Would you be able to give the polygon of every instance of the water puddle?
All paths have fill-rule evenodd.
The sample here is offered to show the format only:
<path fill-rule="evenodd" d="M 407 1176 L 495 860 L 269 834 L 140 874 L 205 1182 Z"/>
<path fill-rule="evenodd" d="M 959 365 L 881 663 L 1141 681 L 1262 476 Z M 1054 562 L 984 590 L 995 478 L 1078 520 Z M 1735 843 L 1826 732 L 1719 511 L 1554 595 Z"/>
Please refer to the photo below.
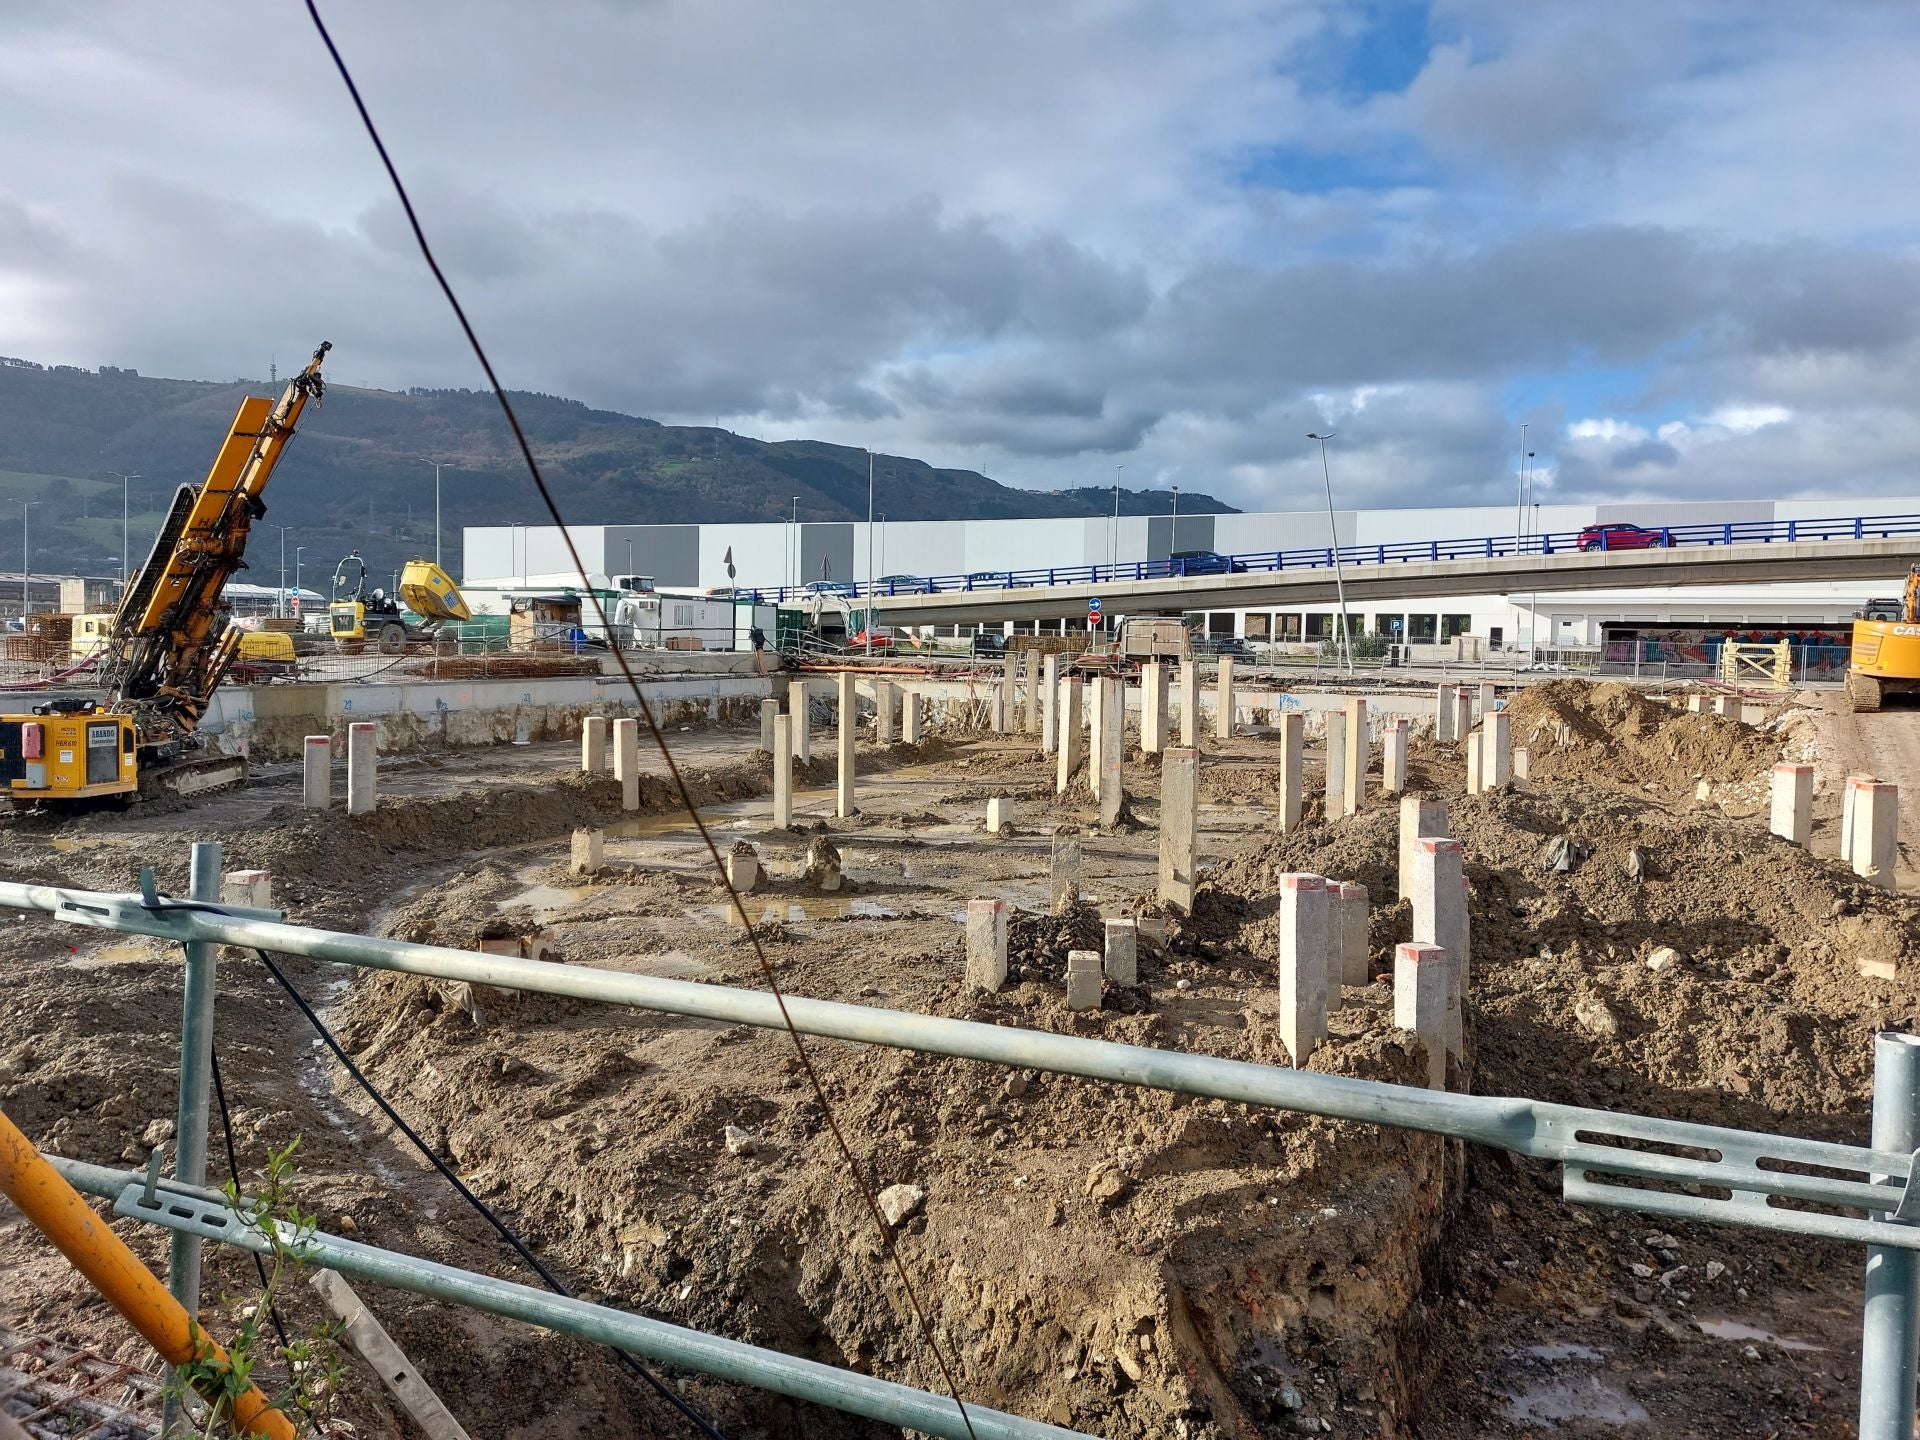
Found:
<path fill-rule="evenodd" d="M 523 908 L 533 911 L 537 920 L 550 921 L 561 912 L 579 904 L 587 897 L 595 892 L 596 886 L 558 886 L 546 884 L 535 884 L 500 901 L 497 906 L 501 911 Z"/>
<path fill-rule="evenodd" d="M 1697 1321 L 1699 1328 L 1705 1333 L 1716 1338 L 1738 1341 L 1757 1341 L 1773 1345 L 1783 1350 L 1800 1353 L 1814 1353 L 1822 1351 L 1825 1347 L 1811 1342 L 1778 1335 L 1765 1329 L 1734 1319 L 1722 1317 Z"/>
<path fill-rule="evenodd" d="M 1550 1425 L 1579 1419 L 1603 1424 L 1626 1425 L 1649 1419 L 1649 1412 L 1638 1402 L 1599 1375 L 1542 1378 L 1504 1396 L 1507 1418 L 1521 1424 Z"/>
<path fill-rule="evenodd" d="M 775 922 L 797 924 L 820 920 L 853 919 L 894 919 L 904 916 L 904 910 L 876 900 L 845 896 L 818 896 L 799 901 L 779 899 L 760 899 L 748 894 L 742 897 L 748 914 L 758 923 Z M 717 902 L 709 905 L 687 907 L 683 913 L 691 920 L 738 923 L 733 906 L 728 902 Z"/>
<path fill-rule="evenodd" d="M 1605 1360 L 1604 1351 L 1574 1341 L 1529 1345 L 1510 1352 L 1515 1362 L 1502 1377 L 1503 1399 L 1508 1419 L 1526 1425 L 1549 1427 L 1576 1420 L 1605 1425 L 1627 1425 L 1649 1419 L 1649 1411 L 1605 1375 L 1584 1369 Z"/>

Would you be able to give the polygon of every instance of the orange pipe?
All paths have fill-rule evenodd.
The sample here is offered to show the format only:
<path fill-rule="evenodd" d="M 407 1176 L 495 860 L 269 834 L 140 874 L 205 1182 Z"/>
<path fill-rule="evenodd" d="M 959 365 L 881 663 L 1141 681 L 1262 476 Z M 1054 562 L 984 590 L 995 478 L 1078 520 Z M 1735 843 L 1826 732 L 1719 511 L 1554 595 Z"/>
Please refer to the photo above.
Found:
<path fill-rule="evenodd" d="M 65 1179 L 58 1174 L 6 1115 L 0 1111 L 0 1189 L 168 1363 L 177 1367 L 205 1357 L 224 1367 L 227 1352 L 191 1322 L 186 1310 Z M 242 1431 L 276 1440 L 294 1440 L 294 1425 L 253 1385 L 233 1400 L 234 1421 Z"/>

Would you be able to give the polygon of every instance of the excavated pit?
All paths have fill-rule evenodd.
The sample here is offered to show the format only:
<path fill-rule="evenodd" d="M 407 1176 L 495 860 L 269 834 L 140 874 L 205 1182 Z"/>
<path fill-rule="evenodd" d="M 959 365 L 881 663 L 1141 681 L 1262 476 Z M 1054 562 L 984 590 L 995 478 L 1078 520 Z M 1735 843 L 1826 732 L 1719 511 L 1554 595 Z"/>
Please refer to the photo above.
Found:
<path fill-rule="evenodd" d="M 806 1042 L 869 1182 L 922 1191 L 894 1235 L 966 1398 L 1108 1436 L 1844 1433 L 1857 1378 L 1858 1249 L 1566 1206 L 1552 1168 L 1423 1136 L 841 1042 Z M 1874 1031 L 1920 1020 L 1915 903 L 1764 834 L 1762 774 L 1797 732 L 1686 714 L 1623 687 L 1553 682 L 1514 700 L 1514 735 L 1534 756 L 1531 791 L 1463 798 L 1459 747 L 1415 741 L 1414 783 L 1447 796 L 1473 891 L 1472 1088 L 1840 1140 L 1864 1139 Z M 1348 988 L 1313 1069 L 1411 1082 L 1420 1068 L 1381 979 L 1409 918 L 1394 892 L 1396 819 L 1384 803 L 1328 826 L 1315 797 L 1299 832 L 1274 834 L 1272 746 L 1240 739 L 1203 767 L 1200 900 L 1097 1016 L 1065 1008 L 1065 950 L 1098 945 L 1098 916 L 1139 910 L 1153 887 L 1156 774 L 1137 753 L 1124 771 L 1136 827 L 1094 834 L 1086 799 L 1054 800 L 1050 766 L 997 736 L 869 753 L 859 817 L 824 819 L 830 756 L 797 778 L 800 830 L 767 831 L 765 760 L 739 730 L 699 737 L 688 769 L 721 850 L 750 840 L 770 878 L 748 900 L 760 942 L 790 992 L 1285 1065 L 1276 1027 L 1274 878 L 1298 868 L 1369 886 L 1372 985 Z M 785 1035 L 365 972 L 329 1012 L 360 1062 L 446 1158 L 585 1293 L 645 1313 L 933 1389 L 940 1381 Z M 758 965 L 657 772 L 643 785 L 643 815 L 622 818 L 612 783 L 569 775 L 565 748 L 550 747 L 498 775 L 474 755 L 419 778 L 370 817 L 315 816 L 259 793 L 197 812 L 12 829 L 8 877 L 120 887 L 144 858 L 178 891 L 190 835 L 225 840 L 228 868 L 267 868 L 295 920 L 456 945 L 537 935 L 550 959 L 758 987 Z M 141 1161 L 152 1121 L 170 1115 L 178 966 L 158 949 L 28 918 L 0 940 L 11 982 L 0 1008 L 0 1104 L 42 1144 L 89 1160 Z M 302 1133 L 306 1192 L 327 1228 L 505 1275 L 519 1269 L 349 1091 L 251 961 L 232 955 L 222 968 L 220 1040 L 242 1155 Z M 590 1347 L 377 1291 L 380 1315 L 474 1433 L 554 1435 L 541 1376 L 579 1400 L 568 1426 L 614 1436 L 675 1433 L 682 1423 Z M 16 1268 L 3 1323 L 135 1352 L 18 1224 L 0 1234 L 0 1260 Z M 733 1435 L 899 1433 L 696 1376 L 670 1380 Z M 963 903 L 983 895 L 1017 904 L 1008 987 L 986 997 L 960 989 Z M 1049 832 L 1086 827 L 1086 904 L 1065 918 L 1044 917 Z M 360 1435 L 402 1433 L 372 1378 L 360 1368 L 346 1411 Z M 846 889 L 822 894 L 800 873 L 812 833 L 840 849 Z M 569 876 L 567 836 L 578 825 L 607 828 L 605 870 Z M 1016 799 L 1013 833 L 987 838 L 978 822 L 988 795 Z M 251 1272 L 220 1255 L 216 1283 L 244 1294 Z M 1547 857 L 1563 838 L 1581 859 L 1561 871 Z M 315 990 L 339 972 L 299 967 Z"/>

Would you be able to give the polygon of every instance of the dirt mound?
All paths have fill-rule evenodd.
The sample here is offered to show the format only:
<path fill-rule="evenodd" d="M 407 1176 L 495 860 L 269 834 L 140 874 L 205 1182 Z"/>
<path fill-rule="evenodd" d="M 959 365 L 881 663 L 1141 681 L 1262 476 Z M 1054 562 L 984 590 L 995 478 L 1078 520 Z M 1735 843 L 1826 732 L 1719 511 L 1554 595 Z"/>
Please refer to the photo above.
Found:
<path fill-rule="evenodd" d="M 1506 706 L 1514 745 L 1529 749 L 1535 780 L 1555 779 L 1676 792 L 1691 790 L 1700 778 L 1717 785 L 1748 781 L 1780 759 L 1780 740 L 1730 718 L 1678 709 L 1627 684 L 1560 680 L 1520 688 Z"/>
<path fill-rule="evenodd" d="M 1579 1033 L 1585 1063 L 1564 1069 L 1564 1056 L 1527 1038 L 1505 1049 L 1495 1030 L 1482 1039 L 1482 1056 L 1507 1092 L 1615 1106 L 1628 1094 L 1647 1109 L 1720 1123 L 1777 1128 L 1785 1117 L 1861 1114 L 1870 1091 L 1871 1035 L 1885 1026 L 1920 1022 L 1920 900 L 1871 887 L 1837 862 L 1708 811 L 1671 812 L 1628 796 L 1577 788 L 1450 799 L 1450 834 L 1462 841 L 1473 895 L 1473 964 L 1481 1006 L 1512 1006 L 1529 1036 L 1556 1025 Z M 1373 905 L 1372 943 L 1376 970 L 1389 963 L 1392 943 L 1409 938 L 1410 914 L 1397 898 L 1397 816 L 1382 806 L 1332 826 L 1312 825 L 1256 843 L 1220 864 L 1200 887 L 1186 936 L 1261 961 L 1277 949 L 1277 876 L 1306 870 L 1367 885 Z M 1570 841 L 1571 869 L 1555 869 L 1554 843 Z M 1899 978 L 1867 978 L 1861 966 Z M 1576 1006 L 1596 1023 L 1575 1021 Z"/>

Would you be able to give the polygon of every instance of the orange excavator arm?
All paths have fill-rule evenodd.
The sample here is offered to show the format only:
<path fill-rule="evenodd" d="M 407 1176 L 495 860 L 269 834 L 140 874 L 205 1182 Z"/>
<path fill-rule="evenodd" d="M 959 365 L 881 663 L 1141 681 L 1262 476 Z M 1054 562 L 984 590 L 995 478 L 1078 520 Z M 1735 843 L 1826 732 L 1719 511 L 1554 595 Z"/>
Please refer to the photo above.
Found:
<path fill-rule="evenodd" d="M 241 567 L 251 525 L 266 511 L 261 497 L 308 401 L 324 395 L 321 365 L 332 345 L 323 341 L 308 366 L 292 377 L 277 403 L 253 396 L 244 400 L 204 482 L 178 491 L 148 560 L 131 579 L 115 617 L 102 659 L 100 675 L 111 696 L 107 708 L 134 715 L 143 742 L 191 736 L 234 656 L 239 634 L 229 627 L 221 593 Z"/>

